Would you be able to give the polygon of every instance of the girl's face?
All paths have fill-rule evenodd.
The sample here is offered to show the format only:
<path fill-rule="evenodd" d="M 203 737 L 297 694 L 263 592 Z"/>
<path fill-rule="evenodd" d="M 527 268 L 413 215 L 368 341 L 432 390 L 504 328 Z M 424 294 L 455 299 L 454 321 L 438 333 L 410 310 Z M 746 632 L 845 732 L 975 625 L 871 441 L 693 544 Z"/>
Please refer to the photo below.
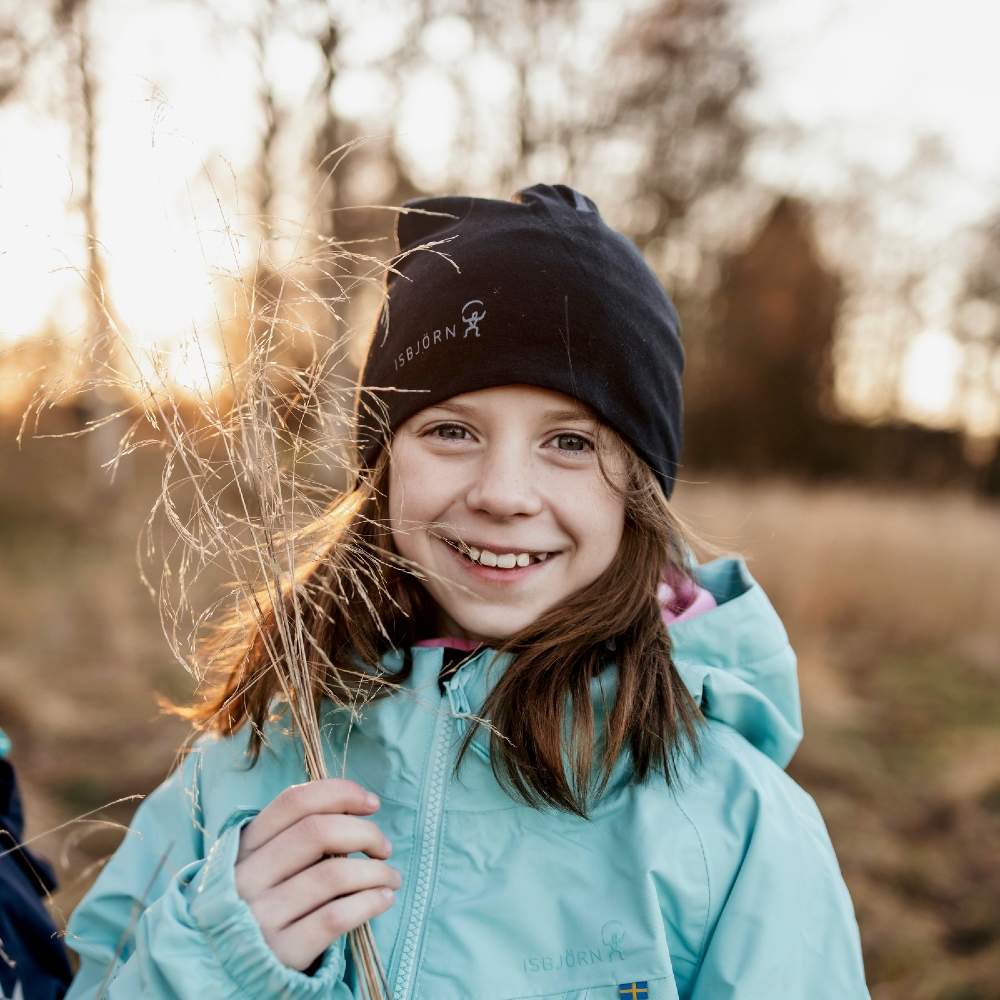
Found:
<path fill-rule="evenodd" d="M 602 478 L 595 449 L 597 422 L 578 401 L 562 393 L 533 386 L 510 385 L 464 393 L 419 412 L 399 428 L 392 443 L 389 485 L 389 508 L 392 537 L 398 553 L 430 572 L 424 584 L 441 611 L 434 633 L 483 641 L 506 638 L 530 624 L 542 613 L 598 578 L 611 565 L 624 531 L 624 503 Z M 604 465 L 614 482 L 624 478 L 624 456 L 608 453 Z"/>

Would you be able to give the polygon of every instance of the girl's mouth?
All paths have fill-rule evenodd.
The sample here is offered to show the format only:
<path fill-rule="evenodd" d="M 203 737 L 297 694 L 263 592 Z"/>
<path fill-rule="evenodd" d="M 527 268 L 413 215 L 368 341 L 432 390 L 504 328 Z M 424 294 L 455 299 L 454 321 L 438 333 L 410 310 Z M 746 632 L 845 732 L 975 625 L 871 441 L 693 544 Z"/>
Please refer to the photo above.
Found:
<path fill-rule="evenodd" d="M 438 536 L 438 538 L 451 552 L 456 561 L 478 578 L 493 581 L 512 581 L 537 572 L 559 555 L 559 552 L 543 553 L 494 553 L 472 547 L 452 539 Z"/>

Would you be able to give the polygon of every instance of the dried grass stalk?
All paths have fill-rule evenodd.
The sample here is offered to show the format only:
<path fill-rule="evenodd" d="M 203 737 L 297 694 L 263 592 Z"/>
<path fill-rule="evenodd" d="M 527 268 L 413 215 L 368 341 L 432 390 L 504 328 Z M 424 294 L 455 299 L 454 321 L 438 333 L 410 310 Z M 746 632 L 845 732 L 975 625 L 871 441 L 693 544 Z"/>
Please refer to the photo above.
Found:
<path fill-rule="evenodd" d="M 34 414 L 35 437 L 77 436 L 131 420 L 104 466 L 113 480 L 121 460 L 141 448 L 156 446 L 164 452 L 161 487 L 137 541 L 137 562 L 141 578 L 158 608 L 163 632 L 174 658 L 201 684 L 207 667 L 200 656 L 201 638 L 234 603 L 251 608 L 260 633 L 268 610 L 290 606 L 290 617 L 278 614 L 278 642 L 269 644 L 268 669 L 274 673 L 303 748 L 305 778 L 312 780 L 328 777 L 319 722 L 320 693 L 310 663 L 316 653 L 303 626 L 303 609 L 316 598 L 299 584 L 303 568 L 320 556 L 302 529 L 321 516 L 350 478 L 348 447 L 356 378 L 349 356 L 354 333 L 347 323 L 352 296 L 362 287 L 373 286 L 382 294 L 388 264 L 356 246 L 344 244 L 300 226 L 287 261 L 272 260 L 270 249 L 289 243 L 276 220 L 257 220 L 269 235 L 260 242 L 253 274 L 240 267 L 240 249 L 249 239 L 231 227 L 217 194 L 221 226 L 233 251 L 232 269 L 216 277 L 231 289 L 236 308 L 232 317 L 217 315 L 214 328 L 203 333 L 195 326 L 186 348 L 198 357 L 206 388 L 182 389 L 172 375 L 167 359 L 147 348 L 105 307 L 99 287 L 94 294 L 104 322 L 100 335 L 87 344 L 86 378 L 52 372 L 41 380 L 23 415 L 19 441 Z M 37 432 L 41 411 L 78 397 L 83 391 L 117 399 L 118 405 L 78 430 L 57 436 Z M 389 996 L 385 971 L 368 923 L 349 934 L 349 944 L 362 985 L 371 1000 Z M 367 554 L 359 553 L 346 569 L 355 595 L 380 584 L 381 576 Z M 324 184 L 360 139 L 335 150 Z M 399 206 L 354 206 L 398 212 Z M 332 580 L 330 586 L 344 594 L 344 581 Z M 361 705 L 346 705 L 352 719 Z M 409 251 L 431 250 L 434 242 Z M 221 363 L 211 362 L 221 346 Z M 85 290 L 94 287 L 83 274 Z"/>

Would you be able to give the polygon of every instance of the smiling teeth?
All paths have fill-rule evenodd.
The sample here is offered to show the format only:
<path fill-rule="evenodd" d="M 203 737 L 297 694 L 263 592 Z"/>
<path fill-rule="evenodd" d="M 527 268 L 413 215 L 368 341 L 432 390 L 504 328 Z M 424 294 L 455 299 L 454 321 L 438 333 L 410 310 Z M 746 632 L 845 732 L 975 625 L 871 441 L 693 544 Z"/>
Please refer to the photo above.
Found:
<path fill-rule="evenodd" d="M 488 550 L 481 550 L 473 546 L 466 547 L 460 543 L 451 543 L 472 560 L 491 568 L 511 569 L 515 567 L 525 567 L 532 563 L 545 561 L 548 557 L 548 553 L 531 554 L 526 552 L 497 554 Z"/>

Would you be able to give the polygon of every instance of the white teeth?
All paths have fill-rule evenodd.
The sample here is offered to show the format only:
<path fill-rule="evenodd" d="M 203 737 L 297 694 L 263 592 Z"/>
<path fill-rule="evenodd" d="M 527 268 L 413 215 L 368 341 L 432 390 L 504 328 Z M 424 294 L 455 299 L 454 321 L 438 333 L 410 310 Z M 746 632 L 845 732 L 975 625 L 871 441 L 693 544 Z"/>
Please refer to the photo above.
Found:
<path fill-rule="evenodd" d="M 491 568 L 511 569 L 517 567 L 524 567 L 536 562 L 542 562 L 546 560 L 550 553 L 531 554 L 527 552 L 498 554 L 488 550 L 481 550 L 473 546 L 467 546 L 463 543 L 449 539 L 448 541 L 452 546 L 472 560 Z"/>

